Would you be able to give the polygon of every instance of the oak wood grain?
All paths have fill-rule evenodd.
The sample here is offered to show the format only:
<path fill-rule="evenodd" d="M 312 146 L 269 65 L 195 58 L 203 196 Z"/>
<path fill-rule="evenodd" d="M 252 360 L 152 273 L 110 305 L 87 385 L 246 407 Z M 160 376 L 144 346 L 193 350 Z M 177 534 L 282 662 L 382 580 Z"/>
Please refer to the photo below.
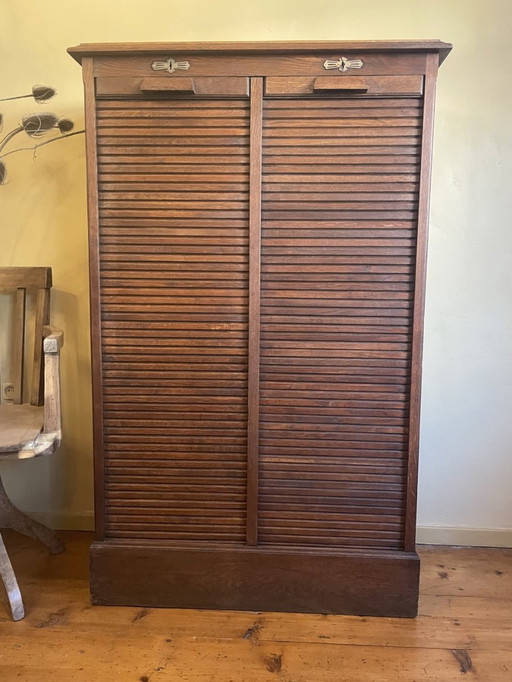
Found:
<path fill-rule="evenodd" d="M 101 293 L 102 302 L 104 414 L 102 422 L 106 438 L 106 532 L 113 537 L 165 537 L 241 541 L 246 523 L 245 491 L 247 484 L 246 455 L 247 405 L 247 375 L 249 242 L 249 165 L 229 165 L 226 173 L 217 173 L 216 153 L 219 135 L 223 140 L 228 161 L 242 138 L 249 139 L 249 104 L 212 100 L 211 106 L 227 124 L 226 128 L 212 127 L 202 100 L 189 99 L 183 112 L 182 128 L 176 128 L 171 115 L 159 118 L 156 133 L 167 139 L 176 137 L 187 154 L 187 161 L 200 171 L 183 175 L 182 165 L 159 166 L 157 177 L 144 177 L 131 166 L 132 187 L 125 188 L 123 167 L 109 167 L 108 178 L 99 174 L 101 235 L 100 262 L 106 277 L 110 267 L 118 285 L 112 288 L 105 278 Z M 135 143 L 144 143 L 148 129 L 139 125 L 130 128 L 131 117 L 120 114 L 111 128 L 100 127 L 103 132 L 133 136 Z M 121 394 L 135 381 L 138 388 L 129 394 L 148 411 L 162 410 L 162 419 L 134 420 Z M 161 213 L 165 223 L 146 232 L 122 228 L 119 214 L 141 216 L 142 224 Z M 121 476 L 111 462 L 127 462 L 136 452 L 144 470 L 133 488 L 133 477 Z M 139 353 L 129 362 L 121 361 L 112 344 L 149 350 L 149 364 Z M 167 456 L 156 487 L 148 475 L 156 463 L 155 446 Z M 244 501 L 234 512 L 224 506 L 223 490 Z M 168 523 L 158 524 L 159 510 L 164 514 L 172 499 L 177 506 L 176 515 L 167 515 Z M 177 403 L 189 405 L 189 418 L 172 420 Z M 232 413 L 219 422 L 216 402 L 221 410 L 234 395 L 242 400 L 229 403 Z M 129 518 L 114 512 L 128 500 L 133 510 Z M 138 515 L 137 509 L 143 510 L 151 499 L 153 516 Z M 110 101 L 98 102 L 98 113 L 109 112 Z M 196 354 L 200 358 L 201 370 L 188 359 Z M 174 112 L 175 101 L 167 103 L 165 112 Z M 144 279 L 132 277 L 142 266 Z M 189 499 L 178 496 L 186 485 Z M 188 123 L 188 111 L 197 114 Z M 104 143 L 99 135 L 100 156 Z M 199 120 L 206 122 L 203 127 L 196 127 Z M 204 147 L 196 148 L 197 139 Z"/>
<path fill-rule="evenodd" d="M 259 429 L 260 413 L 259 409 L 260 399 L 259 393 L 260 383 L 260 321 L 261 257 L 262 151 L 263 79 L 254 77 L 251 82 L 250 172 L 249 259 L 249 281 L 248 285 L 249 299 L 248 377 L 248 413 L 247 436 L 247 544 L 256 546 L 258 542 L 259 484 Z"/>
<path fill-rule="evenodd" d="M 270 76 L 265 79 L 265 94 L 269 96 L 298 94 L 331 93 L 336 91 L 353 95 L 365 93 L 376 95 L 421 95 L 423 83 L 422 75 L 412 76 L 358 76 L 350 75 L 350 77 L 340 77 L 334 78 L 330 76 L 304 77 L 300 76 L 274 77 Z"/>

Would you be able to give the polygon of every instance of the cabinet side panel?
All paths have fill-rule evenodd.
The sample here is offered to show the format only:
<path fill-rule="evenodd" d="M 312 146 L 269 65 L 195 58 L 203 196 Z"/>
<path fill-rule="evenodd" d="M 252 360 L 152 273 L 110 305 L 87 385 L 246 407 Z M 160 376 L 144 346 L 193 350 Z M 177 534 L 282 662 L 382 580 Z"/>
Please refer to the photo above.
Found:
<path fill-rule="evenodd" d="M 95 515 L 96 539 L 101 540 L 104 536 L 104 454 L 103 431 L 103 399 L 101 365 L 101 314 L 99 302 L 100 279 L 99 264 L 99 227 L 97 173 L 96 118 L 95 95 L 95 80 L 93 76 L 93 58 L 83 58 L 83 76 L 85 95 L 86 148 L 87 162 L 87 202 L 89 233 L 90 316 L 92 387 L 94 457 Z"/>
<path fill-rule="evenodd" d="M 160 539 L 188 542 L 241 542 L 245 539 L 247 394 L 248 160 L 249 109 L 247 101 L 219 100 L 104 100 L 97 103 L 100 226 L 101 300 L 105 458 L 106 537 Z"/>
<path fill-rule="evenodd" d="M 263 545 L 279 544 L 341 548 L 403 549 L 408 449 L 409 392 L 422 111 L 421 98 L 342 98 L 284 99 L 265 101 L 263 161 L 260 474 L 260 540 Z"/>
<path fill-rule="evenodd" d="M 420 178 L 420 188 L 418 212 L 418 227 L 415 290 L 412 353 L 409 449 L 409 456 L 405 547 L 406 551 L 414 551 L 416 534 L 418 465 L 420 426 L 421 389 L 423 345 L 428 229 L 434 114 L 434 106 L 438 61 L 434 55 L 427 55 L 427 63 L 425 83 Z"/>

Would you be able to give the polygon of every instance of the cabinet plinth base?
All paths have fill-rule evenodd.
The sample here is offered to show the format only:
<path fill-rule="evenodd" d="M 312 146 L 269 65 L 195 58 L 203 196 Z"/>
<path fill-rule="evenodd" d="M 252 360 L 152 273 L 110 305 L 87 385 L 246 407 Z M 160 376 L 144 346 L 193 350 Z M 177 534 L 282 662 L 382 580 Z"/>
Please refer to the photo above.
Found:
<path fill-rule="evenodd" d="M 120 544 L 111 541 L 93 543 L 90 554 L 91 592 L 93 604 L 135 606 L 347 614 L 375 616 L 414 617 L 417 613 L 420 557 L 414 552 L 373 552 L 338 554 L 314 554 L 254 548 L 193 549 L 166 545 Z"/>

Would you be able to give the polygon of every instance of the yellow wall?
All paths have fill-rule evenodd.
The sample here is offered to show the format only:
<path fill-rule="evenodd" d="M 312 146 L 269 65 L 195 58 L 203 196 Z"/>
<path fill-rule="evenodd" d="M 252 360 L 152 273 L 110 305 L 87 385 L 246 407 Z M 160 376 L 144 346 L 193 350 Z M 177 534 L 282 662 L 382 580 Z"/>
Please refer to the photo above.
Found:
<path fill-rule="evenodd" d="M 231 0 L 120 0 L 55 0 L 51 3 L 22 0 L 3 0 L 0 97 L 27 91 L 35 83 L 54 85 L 60 93 L 45 109 L 72 117 L 80 127 L 82 120 L 82 90 L 80 68 L 66 53 L 66 47 L 82 42 L 222 40 L 391 39 L 440 38 L 454 43 L 455 49 L 441 69 L 438 92 L 427 309 L 419 519 L 421 526 L 490 529 L 505 542 L 512 538 L 510 416 L 512 375 L 510 277 L 511 230 L 510 208 L 511 148 L 510 97 L 512 5 L 509 0 L 365 0 L 350 3 L 327 0 L 262 0 L 250 3 Z M 0 265 L 51 265 L 54 271 L 53 322 L 64 327 L 63 378 L 65 438 L 62 450 L 48 461 L 4 464 L 2 470 L 14 498 L 26 509 L 41 514 L 60 526 L 86 526 L 92 510 L 91 412 L 90 403 L 84 151 L 83 139 L 78 137 L 41 148 L 34 162 L 27 151 L 9 158 L 10 184 L 0 189 L 1 223 Z M 39 108 L 26 102 L 3 105 L 7 128 L 22 114 Z"/>

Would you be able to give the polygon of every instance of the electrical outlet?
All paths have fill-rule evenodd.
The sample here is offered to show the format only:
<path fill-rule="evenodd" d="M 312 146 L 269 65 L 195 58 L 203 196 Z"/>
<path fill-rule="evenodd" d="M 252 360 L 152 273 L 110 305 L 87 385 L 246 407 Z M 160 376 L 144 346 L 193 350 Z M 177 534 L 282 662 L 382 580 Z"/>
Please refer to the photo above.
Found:
<path fill-rule="evenodd" d="M 14 383 L 2 383 L 2 403 L 12 403 L 14 400 Z"/>

